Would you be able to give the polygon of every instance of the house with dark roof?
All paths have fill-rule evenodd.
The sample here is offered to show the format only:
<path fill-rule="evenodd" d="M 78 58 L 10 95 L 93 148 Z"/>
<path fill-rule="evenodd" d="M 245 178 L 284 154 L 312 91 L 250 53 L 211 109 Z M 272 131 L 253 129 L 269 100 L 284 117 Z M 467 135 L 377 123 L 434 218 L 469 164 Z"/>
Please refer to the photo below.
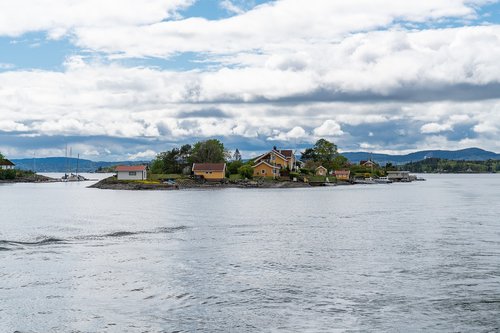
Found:
<path fill-rule="evenodd" d="M 195 176 L 201 177 L 206 180 L 213 181 L 220 181 L 225 178 L 226 168 L 226 163 L 194 163 L 192 167 L 192 171 Z"/>
<path fill-rule="evenodd" d="M 288 168 L 290 170 L 294 170 L 296 161 L 294 156 L 293 150 L 287 149 L 278 150 L 275 146 L 272 150 L 257 157 L 254 161 L 254 176 L 259 177 L 280 177 L 280 170 Z"/>
<path fill-rule="evenodd" d="M 120 180 L 146 180 L 147 178 L 147 167 L 144 165 L 126 166 L 122 165 L 116 167 L 115 170 L 117 174 L 117 179 Z"/>
<path fill-rule="evenodd" d="M 7 159 L 0 159 L 0 169 L 3 170 L 10 170 L 15 168 L 15 164 L 9 160 Z"/>

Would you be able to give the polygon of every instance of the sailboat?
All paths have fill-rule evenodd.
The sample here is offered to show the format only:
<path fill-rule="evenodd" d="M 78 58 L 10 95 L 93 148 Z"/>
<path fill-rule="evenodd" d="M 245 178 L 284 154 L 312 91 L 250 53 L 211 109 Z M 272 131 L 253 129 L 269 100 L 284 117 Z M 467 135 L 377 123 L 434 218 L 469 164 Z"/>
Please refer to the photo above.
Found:
<path fill-rule="evenodd" d="M 69 160 L 68 157 L 68 148 L 66 144 L 66 170 L 65 175 L 60 179 L 64 182 L 65 182 L 85 181 L 90 180 L 80 175 L 79 174 L 79 153 L 78 155 L 76 169 L 76 173 L 75 173 L 70 172 L 71 165 L 70 167 L 70 161 L 72 154 L 72 149 L 70 146 Z"/>

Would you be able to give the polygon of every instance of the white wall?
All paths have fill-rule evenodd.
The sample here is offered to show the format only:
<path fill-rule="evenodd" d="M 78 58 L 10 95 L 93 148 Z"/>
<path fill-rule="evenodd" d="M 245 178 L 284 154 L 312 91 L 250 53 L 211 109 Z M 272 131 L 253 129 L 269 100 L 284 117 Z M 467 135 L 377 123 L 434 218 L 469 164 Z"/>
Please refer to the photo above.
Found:
<path fill-rule="evenodd" d="M 127 170 L 127 172 L 120 171 L 122 172 L 117 172 L 117 176 L 118 180 L 142 180 L 147 178 L 147 171 L 136 171 L 136 175 L 130 175 L 130 174 Z"/>

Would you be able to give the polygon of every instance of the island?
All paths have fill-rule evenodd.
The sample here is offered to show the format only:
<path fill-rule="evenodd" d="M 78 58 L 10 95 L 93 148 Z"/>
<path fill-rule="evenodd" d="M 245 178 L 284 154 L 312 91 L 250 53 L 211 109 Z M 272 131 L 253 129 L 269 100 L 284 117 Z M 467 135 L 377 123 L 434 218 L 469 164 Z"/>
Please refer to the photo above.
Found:
<path fill-rule="evenodd" d="M 248 160 L 243 160 L 238 149 L 230 154 L 219 140 L 212 139 L 198 142 L 192 146 L 188 144 L 158 154 L 154 160 L 147 164 L 117 165 L 112 169 L 116 174 L 88 187 L 92 188 L 120 190 L 165 190 L 231 188 L 307 188 L 317 186 L 328 186 L 370 184 L 389 184 L 393 182 L 410 182 L 418 179 L 407 172 L 399 170 L 390 164 L 382 166 L 371 160 L 352 163 L 339 153 L 335 144 L 324 139 L 320 139 L 311 147 L 304 150 L 299 159 L 293 149 L 280 149 L 275 146 L 267 152 Z"/>

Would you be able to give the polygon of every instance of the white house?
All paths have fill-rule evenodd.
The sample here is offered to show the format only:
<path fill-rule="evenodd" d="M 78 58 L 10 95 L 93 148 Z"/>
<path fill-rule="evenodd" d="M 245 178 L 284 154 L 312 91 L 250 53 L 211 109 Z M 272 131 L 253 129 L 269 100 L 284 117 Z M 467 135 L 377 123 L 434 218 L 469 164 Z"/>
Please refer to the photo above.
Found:
<path fill-rule="evenodd" d="M 142 165 L 137 165 L 135 166 L 116 166 L 115 170 L 117 174 L 117 179 L 120 180 L 146 180 L 147 178 L 147 170 L 146 166 Z"/>
<path fill-rule="evenodd" d="M 10 170 L 15 168 L 15 164 L 14 163 L 7 159 L 0 159 L 0 169 L 5 170 Z"/>

